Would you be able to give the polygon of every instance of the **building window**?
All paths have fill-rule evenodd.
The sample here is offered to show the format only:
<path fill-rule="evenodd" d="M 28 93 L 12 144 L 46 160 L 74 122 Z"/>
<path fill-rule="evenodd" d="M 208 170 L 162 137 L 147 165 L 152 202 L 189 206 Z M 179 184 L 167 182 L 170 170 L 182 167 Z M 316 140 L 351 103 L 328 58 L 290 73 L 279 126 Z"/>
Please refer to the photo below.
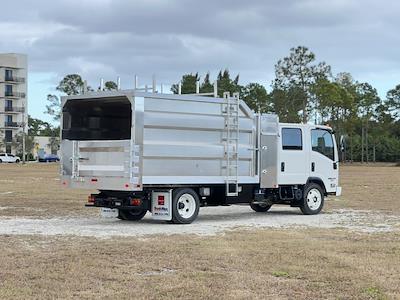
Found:
<path fill-rule="evenodd" d="M 282 149 L 285 150 L 302 150 L 302 132 L 300 128 L 282 128 Z"/>
<path fill-rule="evenodd" d="M 13 86 L 11 85 L 5 85 L 5 95 L 8 96 L 12 96 L 13 94 Z"/>
<path fill-rule="evenodd" d="M 7 144 L 9 145 L 6 145 L 6 153 L 10 154 L 12 149 L 11 150 L 11 145 Z"/>
<path fill-rule="evenodd" d="M 315 129 L 311 131 L 312 143 L 312 150 L 318 152 L 332 160 L 334 160 L 334 148 L 333 139 L 331 133 L 327 130 L 319 129 Z"/>
<path fill-rule="evenodd" d="M 11 70 L 5 70 L 5 80 L 8 81 L 12 81 L 13 79 L 13 71 Z"/>
<path fill-rule="evenodd" d="M 6 115 L 6 122 L 8 123 L 12 123 L 13 121 L 13 116 L 11 115 Z"/>
<path fill-rule="evenodd" d="M 5 100 L 5 111 L 12 111 L 13 104 L 12 100 Z"/>
<path fill-rule="evenodd" d="M 12 142 L 12 130 L 5 130 L 5 142 L 8 143 Z"/>

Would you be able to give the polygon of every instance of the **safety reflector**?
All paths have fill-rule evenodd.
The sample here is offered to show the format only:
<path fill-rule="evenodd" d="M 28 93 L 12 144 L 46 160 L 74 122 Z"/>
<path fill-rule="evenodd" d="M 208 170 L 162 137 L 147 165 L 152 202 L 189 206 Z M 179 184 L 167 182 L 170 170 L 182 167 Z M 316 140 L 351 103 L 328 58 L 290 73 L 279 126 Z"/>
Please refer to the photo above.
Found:
<path fill-rule="evenodd" d="M 164 195 L 158 195 L 158 205 L 165 205 L 165 199 Z"/>

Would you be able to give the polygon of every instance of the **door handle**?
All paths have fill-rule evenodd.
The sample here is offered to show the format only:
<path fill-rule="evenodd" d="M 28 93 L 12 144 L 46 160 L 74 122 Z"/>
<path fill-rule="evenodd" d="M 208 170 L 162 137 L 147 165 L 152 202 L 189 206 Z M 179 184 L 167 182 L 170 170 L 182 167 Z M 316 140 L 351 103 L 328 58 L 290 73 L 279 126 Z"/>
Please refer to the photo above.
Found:
<path fill-rule="evenodd" d="M 312 162 L 311 165 L 311 171 L 314 172 L 315 170 L 315 162 Z"/>
<path fill-rule="evenodd" d="M 285 163 L 283 162 L 281 162 L 281 172 L 284 172 L 285 170 Z"/>
<path fill-rule="evenodd" d="M 79 161 L 87 161 L 90 159 L 88 158 L 81 157 L 80 156 Z"/>

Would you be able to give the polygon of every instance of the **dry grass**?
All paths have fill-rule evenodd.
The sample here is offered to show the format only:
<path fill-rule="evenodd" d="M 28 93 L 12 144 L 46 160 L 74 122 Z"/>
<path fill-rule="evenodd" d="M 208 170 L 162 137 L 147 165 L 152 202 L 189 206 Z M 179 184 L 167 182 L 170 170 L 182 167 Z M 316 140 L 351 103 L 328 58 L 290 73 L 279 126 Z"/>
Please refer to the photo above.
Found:
<path fill-rule="evenodd" d="M 333 208 L 349 208 L 356 209 L 377 210 L 389 213 L 400 214 L 400 168 L 393 165 L 383 164 L 375 165 L 371 164 L 367 166 L 355 165 L 348 165 L 341 167 L 340 178 L 340 182 L 343 188 L 343 196 L 338 199 L 330 198 L 334 201 L 328 201 L 326 211 Z"/>
<path fill-rule="evenodd" d="M 84 205 L 88 195 L 92 191 L 66 189 L 61 186 L 58 174 L 58 164 L 50 164 L 43 163 L 39 164 L 29 164 L 25 165 L 19 164 L 0 164 L 0 207 L 7 207 L 4 209 L 0 210 L 0 215 L 15 216 L 42 217 L 73 216 L 83 216 L 96 214 L 99 212 L 89 209 L 85 209 Z"/>
<path fill-rule="evenodd" d="M 148 238 L 116 238 L 103 240 L 94 238 L 25 236 L 0 236 L 0 299 L 106 298 L 187 299 L 400 299 L 400 231 L 382 234 L 364 234 L 338 230 L 320 230 L 303 228 L 292 230 L 263 230 L 237 231 L 213 237 L 181 236 L 160 236 Z M 96 210 L 87 209 L 83 207 L 88 191 L 65 190 L 58 185 L 56 165 L 42 164 L 24 165 L 0 165 L 0 207 L 13 207 L 0 210 L 0 216 L 30 216 L 35 217 L 80 216 L 97 214 Z M 326 211 L 338 208 L 368 209 L 400 213 L 400 168 L 380 165 L 375 167 L 355 166 L 344 166 L 341 170 L 341 182 L 345 193 L 340 199 L 327 202 Z"/>
<path fill-rule="evenodd" d="M 146 239 L 116 239 L 104 240 L 72 238 L 12 237 L 0 236 L 0 298 L 41 298 L 117 298 L 172 299 L 176 298 L 197 299 L 386 299 L 399 297 L 400 243 L 399 234 L 373 235 L 362 235 L 341 231 L 321 231 L 308 229 L 292 231 L 260 230 L 256 231 L 234 232 L 221 236 L 204 238 L 189 236 L 154 237 Z"/>

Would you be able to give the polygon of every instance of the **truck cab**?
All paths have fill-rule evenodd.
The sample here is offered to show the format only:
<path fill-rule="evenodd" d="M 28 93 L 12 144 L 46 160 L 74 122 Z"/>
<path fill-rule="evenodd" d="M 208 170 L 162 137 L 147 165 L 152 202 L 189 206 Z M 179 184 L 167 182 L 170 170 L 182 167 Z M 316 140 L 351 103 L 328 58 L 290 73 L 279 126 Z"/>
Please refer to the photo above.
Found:
<path fill-rule="evenodd" d="M 342 192 L 338 182 L 339 176 L 339 158 L 334 133 L 331 127 L 320 125 L 285 123 L 279 123 L 278 119 L 272 115 L 263 115 L 260 119 L 261 126 L 260 153 L 261 176 L 260 181 L 261 193 L 253 206 L 255 210 L 260 206 L 269 207 L 273 204 L 280 203 L 299 207 L 306 214 L 318 214 L 323 207 L 324 197 L 331 195 L 339 196 Z"/>
<path fill-rule="evenodd" d="M 280 123 L 280 137 L 278 146 L 280 149 L 278 162 L 280 163 L 279 167 L 280 171 L 278 177 L 279 185 L 289 185 L 304 184 L 311 181 L 319 183 L 324 190 L 324 194 L 333 194 L 340 193 L 340 188 L 338 188 L 338 155 L 336 143 L 333 131 L 329 126 L 322 126 Z"/>

